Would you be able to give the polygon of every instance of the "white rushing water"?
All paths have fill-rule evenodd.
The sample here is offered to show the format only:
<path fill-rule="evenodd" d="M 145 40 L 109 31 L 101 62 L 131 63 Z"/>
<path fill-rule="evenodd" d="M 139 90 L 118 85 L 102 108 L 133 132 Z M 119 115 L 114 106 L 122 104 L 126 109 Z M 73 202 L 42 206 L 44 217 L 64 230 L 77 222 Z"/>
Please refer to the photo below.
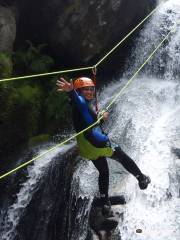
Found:
<path fill-rule="evenodd" d="M 178 182 L 180 160 L 172 153 L 171 148 L 176 140 L 180 141 L 180 23 L 176 30 L 171 36 L 168 42 L 163 46 L 141 74 L 134 81 L 128 88 L 113 108 L 113 114 L 117 115 L 113 118 L 113 128 L 111 123 L 110 130 L 110 136 L 116 141 L 121 144 L 122 148 L 134 159 L 143 172 L 150 176 L 152 181 L 147 190 L 143 191 L 140 190 L 134 177 L 128 174 L 128 180 L 123 189 L 130 197 L 130 201 L 125 208 L 123 223 L 119 224 L 122 240 L 180 240 L 180 201 L 179 196 L 180 182 Z M 180 21 L 180 0 L 170 0 L 163 4 L 141 33 L 131 58 L 129 58 L 128 69 L 124 75 L 127 76 L 137 69 L 167 33 L 174 24 Z M 127 80 L 121 78 L 121 83 L 115 83 L 110 85 L 103 93 L 101 97 L 111 96 L 122 87 Z M 137 233 L 135 229 L 141 229 L 142 233 Z M 118 187 L 122 190 L 122 185 Z M 106 102 L 110 101 L 107 97 Z"/>
<path fill-rule="evenodd" d="M 128 174 L 123 186 L 119 185 L 119 190 L 125 192 L 129 196 L 130 200 L 125 207 L 123 223 L 119 224 L 122 240 L 180 240 L 180 201 L 179 197 L 180 161 L 171 151 L 175 141 L 180 141 L 180 33 L 179 25 L 166 44 L 157 53 L 146 67 L 126 90 L 113 107 L 111 119 L 107 127 L 110 131 L 109 136 L 115 141 L 133 158 L 144 173 L 150 176 L 152 181 L 147 190 L 142 191 L 138 188 L 137 181 L 132 175 Z M 127 64 L 127 68 L 122 79 L 111 84 L 103 91 L 100 97 L 104 100 L 103 105 L 109 102 L 112 96 L 122 88 L 127 81 L 127 76 L 132 75 L 150 54 L 167 33 L 172 26 L 180 20 L 180 0 L 170 0 L 163 4 L 152 18 L 146 25 L 142 31 L 137 41 L 136 47 Z M 48 154 L 41 160 L 35 161 L 33 166 L 28 167 L 28 173 L 27 180 L 23 183 L 14 203 L 8 210 L 5 220 L 3 230 L 0 237 L 3 240 L 13 240 L 15 235 L 16 228 L 22 216 L 24 211 L 30 202 L 38 184 L 39 180 L 43 177 L 44 171 L 48 166 L 54 156 L 61 151 L 67 151 L 72 146 L 70 144 Z M 72 188 L 72 192 L 76 193 L 77 197 L 95 196 L 97 189 L 97 175 L 92 167 L 92 163 L 88 162 L 75 171 L 74 176 L 75 182 Z M 81 214 L 78 214 L 77 221 L 83 219 Z M 142 233 L 137 233 L 135 229 L 142 229 Z M 78 239 L 86 239 L 84 235 Z"/>
<path fill-rule="evenodd" d="M 3 224 L 3 230 L 1 229 L 0 235 L 0 239 L 3 240 L 12 240 L 15 238 L 16 234 L 16 228 L 26 208 L 30 202 L 34 194 L 38 188 L 39 181 L 43 178 L 44 175 L 46 171 L 45 171 L 49 164 L 55 156 L 59 153 L 63 154 L 69 150 L 74 144 L 75 143 L 70 143 L 70 144 L 59 147 L 52 151 L 35 161 L 34 160 L 34 164 L 28 167 L 27 179 L 22 185 L 19 191 L 16 195 L 16 200 L 9 208 L 6 215 L 5 220 Z M 42 147 L 37 153 L 36 151 L 36 156 L 41 154 L 49 149 L 49 146 L 45 146 L 47 147 Z"/>
<path fill-rule="evenodd" d="M 124 101 L 117 107 L 120 113 L 116 120 L 118 127 L 114 128 L 111 134 L 118 139 L 118 133 L 123 132 L 124 123 L 128 123 L 131 118 L 131 123 L 128 127 L 124 136 L 125 142 L 121 139 L 122 145 L 128 146 L 127 152 L 136 160 L 142 171 L 150 176 L 152 181 L 147 190 L 143 191 L 140 190 L 134 177 L 129 176 L 123 190 L 129 195 L 131 200 L 126 206 L 123 225 L 119 226 L 121 231 L 123 240 L 135 239 L 154 240 L 178 240 L 180 235 L 180 225 L 178 221 L 180 217 L 178 196 L 179 192 L 176 160 L 170 148 L 173 146 L 173 141 L 176 136 L 176 131 L 180 126 L 180 92 L 176 93 L 179 87 L 178 83 L 166 81 L 160 81 L 156 79 L 142 78 L 137 80 L 136 84 L 132 85 L 123 97 Z M 138 228 L 142 229 L 143 233 L 135 233 Z"/>

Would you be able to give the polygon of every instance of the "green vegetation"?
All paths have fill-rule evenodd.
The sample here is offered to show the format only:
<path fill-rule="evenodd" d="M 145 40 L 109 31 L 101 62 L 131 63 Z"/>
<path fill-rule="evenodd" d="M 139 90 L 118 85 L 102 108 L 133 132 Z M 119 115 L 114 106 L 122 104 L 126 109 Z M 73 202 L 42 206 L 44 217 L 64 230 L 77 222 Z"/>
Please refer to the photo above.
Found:
<path fill-rule="evenodd" d="M 47 134 L 40 134 L 42 135 L 35 136 L 29 139 L 28 146 L 32 147 L 37 145 L 40 144 L 47 142 L 51 140 L 51 136 Z"/>
<path fill-rule="evenodd" d="M 36 47 L 34 47 L 30 41 L 27 41 L 28 46 L 26 50 L 26 48 L 23 48 L 18 51 L 14 54 L 14 66 L 16 73 L 24 75 L 27 74 L 31 74 L 42 73 L 46 72 L 50 70 L 54 63 L 54 61 L 50 56 L 43 54 L 42 53 L 43 48 L 47 45 L 43 44 L 39 45 Z"/>
<path fill-rule="evenodd" d="M 66 127 L 70 112 L 68 105 L 67 96 L 64 94 L 57 94 L 55 87 L 57 77 L 53 77 L 49 78 L 39 78 L 23 80 L 19 80 L 0 84 L 0 102 L 1 106 L 0 111 L 0 155 L 6 155 L 17 150 L 28 143 L 32 145 L 48 140 L 53 135 L 61 132 Z M 44 45 L 40 45 L 35 47 L 28 41 L 28 47 L 20 50 L 14 53 L 13 57 L 5 53 L 0 53 L 0 78 L 7 78 L 13 75 L 22 76 L 20 75 L 33 74 L 51 71 L 54 61 L 50 56 L 42 53 Z"/>

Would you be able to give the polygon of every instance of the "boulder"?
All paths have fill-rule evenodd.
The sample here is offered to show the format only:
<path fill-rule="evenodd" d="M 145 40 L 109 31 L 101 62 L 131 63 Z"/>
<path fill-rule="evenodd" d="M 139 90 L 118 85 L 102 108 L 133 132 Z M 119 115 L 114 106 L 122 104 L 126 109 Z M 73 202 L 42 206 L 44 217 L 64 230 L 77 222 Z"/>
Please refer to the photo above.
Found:
<path fill-rule="evenodd" d="M 14 11 L 10 8 L 8 7 L 0 6 L 0 52 L 9 52 L 11 53 L 13 49 L 13 45 L 15 40 L 16 34 L 16 22 L 15 15 Z"/>
<path fill-rule="evenodd" d="M 107 240 L 111 239 L 113 233 L 117 226 L 119 221 L 123 216 L 123 212 L 119 213 L 121 212 L 114 211 L 113 206 L 114 205 L 122 205 L 126 204 L 126 199 L 124 195 L 118 195 L 116 196 L 110 196 L 109 200 L 112 206 L 112 208 L 109 206 L 104 206 L 101 198 L 94 198 L 94 200 L 91 207 L 89 218 L 89 223 L 91 230 L 91 238 L 89 239 L 96 240 L 94 239 L 103 240 Z"/>

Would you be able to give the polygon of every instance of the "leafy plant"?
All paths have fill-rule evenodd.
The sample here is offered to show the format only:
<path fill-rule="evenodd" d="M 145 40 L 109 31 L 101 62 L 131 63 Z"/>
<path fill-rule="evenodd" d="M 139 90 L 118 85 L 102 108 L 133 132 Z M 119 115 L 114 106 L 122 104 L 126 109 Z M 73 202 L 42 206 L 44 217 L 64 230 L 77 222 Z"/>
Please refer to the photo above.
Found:
<path fill-rule="evenodd" d="M 15 152 L 20 147 L 29 142 L 35 144 L 41 141 L 47 140 L 50 136 L 62 132 L 67 125 L 69 126 L 70 120 L 70 113 L 67 96 L 66 94 L 57 94 L 54 89 L 55 87 L 56 77 L 46 77 L 44 78 L 27 79 L 22 81 L 17 80 L 0 85 L 0 101 L 1 105 L 0 110 L 0 155 Z M 32 43 L 28 41 L 28 46 L 21 49 L 14 53 L 13 58 L 13 63 L 10 55 L 5 53 L 0 53 L 0 77 L 5 78 L 11 76 L 12 72 L 17 76 L 38 73 L 49 72 L 55 61 L 49 56 L 42 53 L 46 44 L 42 44 L 35 47 Z"/>
<path fill-rule="evenodd" d="M 49 132 L 54 133 L 61 132 L 65 126 L 70 124 L 70 108 L 68 104 L 68 96 L 65 94 L 59 94 L 57 93 L 53 90 L 49 95 L 45 103 L 46 114 L 47 126 L 49 125 Z"/>
<path fill-rule="evenodd" d="M 42 53 L 43 49 L 46 45 L 47 44 L 41 44 L 35 47 L 30 41 L 27 41 L 28 45 L 25 49 L 25 47 L 20 50 L 17 51 L 14 55 L 15 68 L 16 72 L 23 72 L 23 74 L 26 73 L 41 73 L 49 71 L 54 64 L 54 59 L 49 56 L 45 54 Z"/>

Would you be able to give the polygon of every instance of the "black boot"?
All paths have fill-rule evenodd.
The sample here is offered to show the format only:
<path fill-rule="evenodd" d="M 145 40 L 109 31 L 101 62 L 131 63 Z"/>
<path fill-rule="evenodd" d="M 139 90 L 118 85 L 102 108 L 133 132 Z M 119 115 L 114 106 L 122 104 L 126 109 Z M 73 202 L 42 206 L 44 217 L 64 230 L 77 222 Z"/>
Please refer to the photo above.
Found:
<path fill-rule="evenodd" d="M 106 217 L 112 217 L 113 215 L 113 213 L 111 207 L 111 203 L 108 197 L 104 197 L 100 199 L 102 199 L 102 214 Z"/>
<path fill-rule="evenodd" d="M 139 188 L 142 190 L 146 189 L 148 186 L 148 185 L 151 181 L 150 177 L 143 174 L 141 175 L 136 176 L 137 180 L 138 180 Z"/>

